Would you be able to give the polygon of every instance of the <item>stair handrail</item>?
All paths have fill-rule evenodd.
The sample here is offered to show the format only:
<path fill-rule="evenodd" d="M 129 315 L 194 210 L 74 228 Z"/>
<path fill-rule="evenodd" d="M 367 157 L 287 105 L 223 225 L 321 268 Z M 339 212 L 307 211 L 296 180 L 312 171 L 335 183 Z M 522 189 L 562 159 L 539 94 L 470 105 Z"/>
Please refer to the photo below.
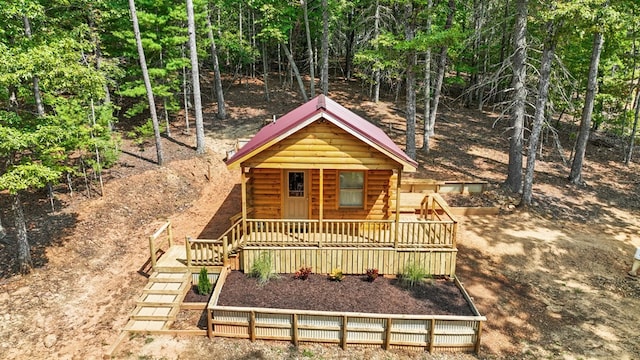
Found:
<path fill-rule="evenodd" d="M 222 245 L 222 253 L 217 255 L 223 259 L 223 264 L 228 264 L 228 258 L 229 254 L 238 249 L 244 244 L 244 238 L 242 235 L 242 219 L 239 219 L 231 225 L 218 239 L 202 239 L 198 238 L 194 239 L 188 236 L 185 242 L 188 267 L 192 265 L 192 245 L 196 243 L 216 245 Z"/>

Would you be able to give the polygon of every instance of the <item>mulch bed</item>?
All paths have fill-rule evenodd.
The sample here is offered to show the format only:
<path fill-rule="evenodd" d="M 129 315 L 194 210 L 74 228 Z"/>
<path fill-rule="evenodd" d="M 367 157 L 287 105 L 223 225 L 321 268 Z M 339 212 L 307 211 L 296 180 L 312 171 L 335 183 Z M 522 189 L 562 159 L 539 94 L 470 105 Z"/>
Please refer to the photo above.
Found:
<path fill-rule="evenodd" d="M 368 282 L 365 276 L 348 275 L 340 282 L 330 281 L 326 275 L 311 274 L 307 280 L 298 280 L 293 278 L 293 274 L 283 274 L 277 279 L 272 280 L 261 286 L 252 278 L 239 271 L 232 271 L 227 278 L 220 295 L 218 305 L 225 306 L 275 308 L 324 311 L 396 314 L 473 316 L 470 306 L 460 291 L 454 283 L 443 279 L 438 279 L 409 288 L 402 287 L 398 279 L 378 277 L 374 282 Z"/>
<path fill-rule="evenodd" d="M 185 296 L 185 297 L 182 302 L 208 302 L 209 298 L 210 298 L 211 294 L 202 295 L 198 293 L 197 285 L 193 285 L 188 291 Z"/>

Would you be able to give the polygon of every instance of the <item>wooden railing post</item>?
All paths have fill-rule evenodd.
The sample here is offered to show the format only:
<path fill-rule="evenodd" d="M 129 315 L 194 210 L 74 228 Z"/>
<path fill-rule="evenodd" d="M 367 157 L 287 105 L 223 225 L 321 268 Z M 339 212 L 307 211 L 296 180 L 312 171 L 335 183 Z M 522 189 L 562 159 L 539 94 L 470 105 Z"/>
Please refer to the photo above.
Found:
<path fill-rule="evenodd" d="M 298 346 L 299 341 L 298 338 L 298 315 L 294 313 L 293 315 L 292 322 L 292 342 L 294 346 Z"/>
<path fill-rule="evenodd" d="M 477 355 L 479 353 L 480 347 L 480 342 L 482 330 L 482 326 L 483 322 L 481 321 L 479 321 L 477 322 L 478 326 L 474 347 L 474 353 Z"/>
<path fill-rule="evenodd" d="M 154 236 L 150 236 L 149 238 L 150 258 L 152 269 L 155 270 L 156 268 L 156 252 L 154 240 Z"/>
<path fill-rule="evenodd" d="M 250 314 L 249 334 L 250 341 L 253 342 L 255 341 L 256 337 L 256 316 L 255 311 L 251 311 Z"/>
<path fill-rule="evenodd" d="M 341 335 L 341 346 L 343 350 L 346 350 L 347 346 L 347 340 L 348 330 L 347 328 L 348 318 L 345 314 L 345 316 L 343 316 L 342 323 L 343 323 Z"/>
<path fill-rule="evenodd" d="M 207 309 L 207 334 L 209 338 L 213 338 L 214 336 L 213 328 L 213 324 L 212 320 L 213 312 L 211 309 Z"/>
<path fill-rule="evenodd" d="M 168 244 L 170 248 L 173 244 L 173 235 L 171 222 L 168 219 L 167 222 L 168 223 L 167 230 L 167 234 Z"/>
<path fill-rule="evenodd" d="M 185 240 L 185 246 L 186 256 L 187 266 L 188 268 L 191 267 L 192 263 L 191 241 L 191 237 L 187 236 Z"/>
<path fill-rule="evenodd" d="M 429 353 L 433 353 L 435 344 L 435 333 L 436 321 L 435 319 L 431 319 L 430 332 L 430 336 L 429 347 L 428 349 Z"/>
<path fill-rule="evenodd" d="M 223 247 L 222 251 L 223 261 L 223 266 L 225 266 L 225 267 L 229 265 L 228 246 L 229 242 L 228 241 L 228 236 L 224 236 L 223 239 Z"/>
<path fill-rule="evenodd" d="M 387 318 L 386 320 L 386 324 L 384 344 L 384 349 L 387 350 L 390 348 L 391 337 L 392 331 L 392 318 Z"/>

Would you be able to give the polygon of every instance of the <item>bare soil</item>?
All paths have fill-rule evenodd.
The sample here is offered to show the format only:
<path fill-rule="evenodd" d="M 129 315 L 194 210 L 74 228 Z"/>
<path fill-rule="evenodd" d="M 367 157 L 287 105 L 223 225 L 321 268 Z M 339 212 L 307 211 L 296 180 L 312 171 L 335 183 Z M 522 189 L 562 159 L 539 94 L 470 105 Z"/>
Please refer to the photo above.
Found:
<path fill-rule="evenodd" d="M 357 312 L 387 314 L 457 315 L 462 316 L 470 316 L 474 315 L 461 292 L 453 282 L 442 279 L 435 279 L 416 284 L 412 287 L 403 286 L 398 279 L 380 277 L 370 283 L 365 276 L 346 275 L 342 281 L 331 281 L 326 275 L 312 274 L 305 280 L 295 279 L 293 274 L 283 274 L 263 284 L 259 284 L 257 279 L 238 271 L 232 271 L 227 278 L 220 294 L 218 305 L 229 306 L 274 308 L 342 312 Z"/>
<path fill-rule="evenodd" d="M 545 145 L 536 167 L 533 208 L 518 209 L 519 196 L 504 191 L 499 185 L 505 178 L 508 156 L 508 125 L 496 112 L 471 110 L 445 98 L 430 154 L 419 153 L 420 170 L 413 176 L 443 180 L 486 180 L 490 185 L 486 193 L 475 197 L 446 196 L 451 203 L 499 206 L 501 213 L 496 216 L 459 217 L 457 273 L 480 311 L 486 317 L 479 359 L 635 359 L 640 353 L 637 337 L 640 320 L 640 281 L 627 277 L 635 247 L 640 246 L 640 166 L 637 161 L 626 167 L 621 164 L 623 147 L 618 141 L 613 148 L 589 144 L 583 175 L 586 186 L 569 185 L 566 180 L 569 170 L 545 134 Z M 28 277 L 15 274 L 15 233 L 7 194 L 0 194 L 0 215 L 9 233 L 0 246 L 0 359 L 99 359 L 122 331 L 147 280 L 137 272 L 148 257 L 148 238 L 166 218 L 173 222 L 176 242 L 188 236 L 210 238 L 227 229 L 229 216 L 239 211 L 239 173 L 227 171 L 222 160 L 237 138 L 252 136 L 271 115 L 281 116 L 301 103 L 293 91 L 275 87 L 269 104 L 263 100 L 261 82 L 243 80 L 242 84 L 225 84 L 229 118 L 223 121 L 215 119 L 216 108 L 211 99 L 204 99 L 208 154 L 195 157 L 193 133 L 185 134 L 184 118 L 178 117 L 172 123 L 172 136 L 162 140 L 168 164 L 159 168 L 154 162 L 155 150 L 149 146 L 143 150 L 124 141 L 121 162 L 105 174 L 104 195 L 100 196 L 95 180 L 88 192 L 81 180 L 74 184 L 73 196 L 64 186 L 56 188 L 55 210 L 51 210 L 45 191 L 23 196 L 35 269 Z M 135 336 L 125 341 L 115 358 L 123 359 L 471 359 L 475 356 L 354 348 L 343 350 L 333 345 L 311 344 L 294 347 L 287 343 L 161 336 Z M 331 84 L 329 96 L 385 129 L 400 145 L 404 143 L 403 99 L 393 104 L 392 96 L 378 103 L 370 102 L 357 83 L 337 81 Z M 577 123 L 566 117 L 559 123 L 563 156 L 569 156 Z"/>

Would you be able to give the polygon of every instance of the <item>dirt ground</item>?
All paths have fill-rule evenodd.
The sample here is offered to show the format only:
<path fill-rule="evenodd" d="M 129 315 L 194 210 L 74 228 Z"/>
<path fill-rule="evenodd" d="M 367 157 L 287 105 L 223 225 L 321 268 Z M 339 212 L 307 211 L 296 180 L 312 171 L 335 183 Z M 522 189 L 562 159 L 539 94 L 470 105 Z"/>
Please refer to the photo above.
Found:
<path fill-rule="evenodd" d="M 420 171 L 414 176 L 444 180 L 480 179 L 491 183 L 487 193 L 471 197 L 447 196 L 449 202 L 499 206 L 502 212 L 496 216 L 459 217 L 457 273 L 481 313 L 487 317 L 479 356 L 422 353 L 373 349 L 349 349 L 344 351 L 333 345 L 306 344 L 296 348 L 287 343 L 161 336 L 134 336 L 124 341 L 116 357 L 123 359 L 504 359 L 639 359 L 640 345 L 637 341 L 640 321 L 640 281 L 627 276 L 635 247 L 640 246 L 640 167 L 637 162 L 627 168 L 620 164 L 622 149 L 620 143 L 611 148 L 590 145 L 583 173 L 587 185 L 578 187 L 566 183 L 568 170 L 549 140 L 538 163 L 534 193 L 536 203 L 533 209 L 515 208 L 519 198 L 509 195 L 498 186 L 505 179 L 508 145 L 505 120 L 499 120 L 494 112 L 465 109 L 452 101 L 444 101 L 431 153 L 419 155 Z M 148 237 L 166 219 L 172 220 L 175 238 L 180 241 L 187 236 L 211 237 L 224 230 L 230 216 L 240 209 L 237 189 L 240 173 L 228 171 L 221 160 L 238 138 L 251 136 L 271 115 L 280 115 L 300 104 L 294 92 L 274 90 L 270 104 L 263 101 L 260 81 L 230 85 L 226 95 L 229 119 L 214 121 L 215 105 L 205 108 L 208 155 L 197 157 L 193 154 L 194 136 L 184 133 L 183 118 L 174 120 L 172 137 L 163 139 L 168 164 L 160 169 L 152 161 L 156 152 L 150 147 L 143 151 L 124 142 L 120 164 L 105 174 L 104 196 L 100 197 L 95 183 L 88 195 L 80 180 L 72 196 L 63 186 L 56 189 L 55 212 L 43 192 L 24 199 L 35 268 L 28 277 L 14 274 L 12 227 L 7 194 L 0 194 L 0 213 L 10 235 L 0 246 L 0 359 L 98 359 L 118 337 L 147 280 L 137 272 L 148 256 Z M 383 127 L 400 144 L 404 144 L 401 105 L 386 100 L 375 105 L 362 94 L 358 83 L 332 82 L 330 97 Z M 575 124 L 562 121 L 560 135 L 564 156 L 568 158 Z"/>

